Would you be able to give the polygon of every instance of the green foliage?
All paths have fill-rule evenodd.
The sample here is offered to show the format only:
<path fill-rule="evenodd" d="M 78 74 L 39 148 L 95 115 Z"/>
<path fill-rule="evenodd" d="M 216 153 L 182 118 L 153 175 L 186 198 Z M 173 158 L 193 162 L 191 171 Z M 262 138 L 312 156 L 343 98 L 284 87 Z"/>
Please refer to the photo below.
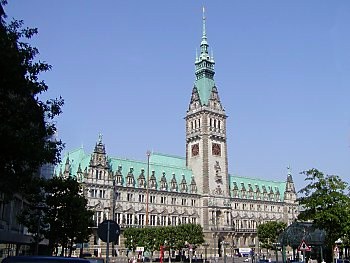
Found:
<path fill-rule="evenodd" d="M 83 194 L 79 183 L 73 178 L 69 177 L 65 179 L 61 177 L 54 177 L 53 179 L 49 180 L 45 188 L 45 192 L 47 193 L 46 203 L 48 207 L 48 211 L 46 217 L 46 221 L 50 226 L 50 231 L 49 233 L 50 241 L 57 241 L 52 244 L 54 245 L 61 244 L 64 248 L 66 244 L 71 246 L 74 243 L 80 243 L 88 241 L 91 231 L 92 221 L 93 211 L 88 210 L 87 205 L 87 201 Z M 68 243 L 69 239 L 72 243 Z"/>
<path fill-rule="evenodd" d="M 126 238 L 125 243 L 126 247 L 131 250 L 135 250 L 137 246 L 144 246 L 146 251 L 153 252 L 158 250 L 162 244 L 167 250 L 174 249 L 180 249 L 186 247 L 186 242 L 195 246 L 203 243 L 204 239 L 203 230 L 201 226 L 196 224 L 182 224 L 178 226 L 153 227 L 145 228 L 127 228 L 123 233 L 124 238 Z"/>
<path fill-rule="evenodd" d="M 46 209 L 46 205 L 44 203 L 45 196 L 43 192 L 43 188 L 44 186 L 45 180 L 41 178 L 34 178 L 33 184 L 29 185 L 30 189 L 30 194 L 27 195 L 26 201 L 28 202 L 24 207 L 21 212 L 17 217 L 19 223 L 24 224 L 28 228 L 28 232 L 33 234 L 34 243 L 38 243 L 44 239 L 43 233 L 47 230 L 48 226 L 44 223 L 43 219 L 43 215 Z"/>
<path fill-rule="evenodd" d="M 274 244 L 278 243 L 278 238 L 281 233 L 285 230 L 287 226 L 285 222 L 273 221 L 268 221 L 268 222 L 258 225 L 257 229 L 257 233 L 261 247 L 275 250 L 277 248 Z"/>
<path fill-rule="evenodd" d="M 338 238 L 343 238 L 346 240 L 350 233 L 349 231 L 350 225 L 350 199 L 348 191 L 348 183 L 342 181 L 340 177 L 335 175 L 325 175 L 316 169 L 311 169 L 302 173 L 307 177 L 304 179 L 310 183 L 298 192 L 303 195 L 298 199 L 299 203 L 303 209 L 301 213 L 299 214 L 298 219 L 306 221 L 307 220 L 312 220 L 315 226 L 326 231 L 327 236 L 326 239 L 330 248 Z"/>
<path fill-rule="evenodd" d="M 6 199 L 11 199 L 14 193 L 30 193 L 27 189 L 41 165 L 48 163 L 54 164 L 58 162 L 63 145 L 61 141 L 48 140 L 54 135 L 56 128 L 53 119 L 61 113 L 62 98 L 44 101 L 39 98 L 48 88 L 44 81 L 39 78 L 40 74 L 51 69 L 50 64 L 34 60 L 39 53 L 38 49 L 23 41 L 31 38 L 37 33 L 37 29 L 23 28 L 23 22 L 15 20 L 6 24 L 3 5 L 7 2 L 3 0 L 0 4 L 0 118 L 0 143 L 2 147 L 0 154 L 0 191 L 4 194 Z"/>
<path fill-rule="evenodd" d="M 79 183 L 73 178 L 55 177 L 49 180 L 39 180 L 37 189 L 30 200 L 32 205 L 26 208 L 18 218 L 34 235 L 40 241 L 43 236 L 49 239 L 49 244 L 51 249 L 60 245 L 63 247 L 71 246 L 75 243 L 87 242 L 91 232 L 92 221 L 93 211 L 88 210 L 87 205 L 87 201 L 83 194 Z M 37 235 L 38 231 L 38 222 L 40 222 L 39 235 Z"/>

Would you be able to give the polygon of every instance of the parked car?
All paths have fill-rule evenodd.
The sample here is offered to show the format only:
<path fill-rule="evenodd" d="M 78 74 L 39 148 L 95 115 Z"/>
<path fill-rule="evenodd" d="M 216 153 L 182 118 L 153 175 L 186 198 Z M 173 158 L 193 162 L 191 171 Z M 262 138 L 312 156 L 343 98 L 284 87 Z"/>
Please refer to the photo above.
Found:
<path fill-rule="evenodd" d="M 90 263 L 104 263 L 105 261 L 105 259 L 100 257 L 85 257 L 85 259 L 89 260 Z"/>
<path fill-rule="evenodd" d="M 64 257 L 44 256 L 11 256 L 4 258 L 1 263 L 36 263 L 34 262 L 43 263 L 90 263 L 90 261 L 86 259 L 77 258 L 69 257 Z"/>

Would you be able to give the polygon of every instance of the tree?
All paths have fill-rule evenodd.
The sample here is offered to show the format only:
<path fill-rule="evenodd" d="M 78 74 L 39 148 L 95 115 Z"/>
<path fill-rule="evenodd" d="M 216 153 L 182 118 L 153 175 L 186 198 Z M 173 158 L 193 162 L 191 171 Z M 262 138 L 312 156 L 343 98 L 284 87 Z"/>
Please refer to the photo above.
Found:
<path fill-rule="evenodd" d="M 79 183 L 73 178 L 54 177 L 48 180 L 43 179 L 37 180 L 38 189 L 31 195 L 30 204 L 24 209 L 19 217 L 19 221 L 26 226 L 31 233 L 33 233 L 36 245 L 45 237 L 49 240 L 49 247 L 51 251 L 60 244 L 62 248 L 71 247 L 73 244 L 87 242 L 91 232 L 92 220 L 93 212 L 87 208 L 87 201 L 83 194 Z"/>
<path fill-rule="evenodd" d="M 183 224 L 179 226 L 178 226 L 176 230 L 177 234 L 177 241 L 175 244 L 176 249 L 180 249 L 184 247 L 184 245 L 187 241 L 187 243 L 192 245 L 195 247 L 202 244 L 205 240 L 204 239 L 203 228 L 198 224 Z"/>
<path fill-rule="evenodd" d="M 276 262 L 278 262 L 278 255 L 277 251 L 278 243 L 278 238 L 281 233 L 286 229 L 287 225 L 285 222 L 275 221 L 269 221 L 258 225 L 257 229 L 257 233 L 259 240 L 260 246 L 264 248 L 275 250 L 276 258 Z"/>
<path fill-rule="evenodd" d="M 15 20 L 9 23 L 5 21 L 6 16 L 3 7 L 7 1 L 0 1 L 0 8 L 0 124 L 0 143 L 1 147 L 0 156 L 0 191 L 8 201 L 16 193 L 28 193 L 27 188 L 32 181 L 40 166 L 47 163 L 56 164 L 59 160 L 63 145 L 61 141 L 50 140 L 56 130 L 54 118 L 61 113 L 61 108 L 64 99 L 60 98 L 44 101 L 39 98 L 48 88 L 44 81 L 39 79 L 40 74 L 51 69 L 50 64 L 34 60 L 39 53 L 38 49 L 23 41 L 28 40 L 38 33 L 37 29 L 23 28 L 23 22 Z"/>
<path fill-rule="evenodd" d="M 310 183 L 298 192 L 304 196 L 297 199 L 303 209 L 299 214 L 298 219 L 303 220 L 311 220 L 315 226 L 326 231 L 326 240 L 328 248 L 332 248 L 332 247 L 337 239 L 342 238 L 346 239 L 346 236 L 349 236 L 350 216 L 350 199 L 348 191 L 348 183 L 342 181 L 340 177 L 335 175 L 325 175 L 316 169 L 312 169 L 301 173 L 307 177 L 304 179 Z"/>
<path fill-rule="evenodd" d="M 18 222 L 24 225 L 28 228 L 28 232 L 33 234 L 32 235 L 35 246 L 35 255 L 38 255 L 39 251 L 39 244 L 44 238 L 44 234 L 47 230 L 48 226 L 44 223 L 43 218 L 46 209 L 45 200 L 45 195 L 43 191 L 45 180 L 41 178 L 34 178 L 33 184 L 29 185 L 30 189 L 30 194 L 28 194 L 26 200 L 28 203 L 23 208 L 19 215 L 17 217 Z"/>
<path fill-rule="evenodd" d="M 170 253 L 172 249 L 179 250 L 185 247 L 186 243 L 191 244 L 194 248 L 198 245 L 202 244 L 204 240 L 203 230 L 201 226 L 196 224 L 184 224 L 177 226 L 165 226 L 150 228 L 144 228 L 140 229 L 134 228 L 129 228 L 125 229 L 123 235 L 125 239 L 125 246 L 130 250 L 134 251 L 137 246 L 141 246 L 145 247 L 145 250 L 152 253 L 160 248 L 161 245 L 165 247 Z"/>
<path fill-rule="evenodd" d="M 52 179 L 47 181 L 45 187 L 47 211 L 44 219 L 46 223 L 50 225 L 47 237 L 49 238 L 51 249 L 61 243 L 62 248 L 71 247 L 76 243 L 82 243 L 88 241 L 89 237 L 91 234 L 91 227 L 93 224 L 92 220 L 93 212 L 87 208 L 87 201 L 82 192 L 80 184 L 72 177 L 65 178 L 61 177 L 55 177 Z"/>

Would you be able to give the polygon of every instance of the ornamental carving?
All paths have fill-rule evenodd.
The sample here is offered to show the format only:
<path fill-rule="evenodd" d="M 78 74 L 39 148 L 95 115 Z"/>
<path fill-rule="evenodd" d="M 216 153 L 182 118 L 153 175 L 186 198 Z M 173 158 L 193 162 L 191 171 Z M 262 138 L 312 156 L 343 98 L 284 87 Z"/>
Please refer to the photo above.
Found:
<path fill-rule="evenodd" d="M 223 184 L 222 176 L 221 173 L 221 169 L 220 165 L 218 161 L 217 160 L 215 166 L 214 164 L 215 176 L 215 182 L 219 184 Z"/>

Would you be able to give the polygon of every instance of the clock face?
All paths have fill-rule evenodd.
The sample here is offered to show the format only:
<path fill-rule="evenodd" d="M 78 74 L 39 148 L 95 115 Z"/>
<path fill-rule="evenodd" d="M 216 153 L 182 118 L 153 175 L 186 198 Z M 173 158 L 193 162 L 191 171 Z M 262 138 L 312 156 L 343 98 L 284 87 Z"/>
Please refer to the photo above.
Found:
<path fill-rule="evenodd" d="M 192 145 L 192 156 L 197 156 L 199 153 L 199 144 L 196 144 Z"/>
<path fill-rule="evenodd" d="M 220 156 L 221 154 L 221 148 L 220 144 L 214 143 L 212 145 L 212 154 L 215 155 Z"/>

